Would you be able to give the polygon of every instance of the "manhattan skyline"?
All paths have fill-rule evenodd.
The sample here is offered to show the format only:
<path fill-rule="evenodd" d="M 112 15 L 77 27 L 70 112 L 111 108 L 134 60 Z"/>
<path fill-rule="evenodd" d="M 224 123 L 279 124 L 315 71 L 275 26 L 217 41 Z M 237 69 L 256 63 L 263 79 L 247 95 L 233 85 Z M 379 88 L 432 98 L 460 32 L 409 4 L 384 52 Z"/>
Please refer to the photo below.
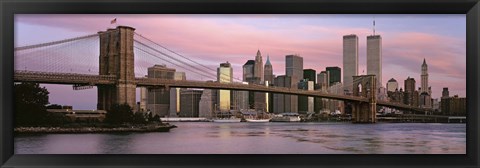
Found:
<path fill-rule="evenodd" d="M 232 64 L 234 78 L 242 78 L 242 66 L 247 60 L 255 58 L 256 51 L 260 50 L 265 60 L 268 54 L 275 75 L 285 75 L 285 55 L 297 54 L 304 58 L 304 69 L 314 69 L 319 73 L 327 67 L 335 66 L 342 67 L 342 35 L 355 34 L 359 37 L 359 67 L 358 71 L 360 75 L 366 73 L 366 36 L 373 34 L 372 25 L 373 15 L 18 15 L 15 19 L 15 47 L 86 35 L 115 25 L 110 25 L 110 20 L 117 18 L 118 25 L 127 25 L 135 27 L 138 33 L 164 45 L 183 55 L 196 60 L 215 69 L 220 63 L 228 61 Z M 399 82 L 399 87 L 403 87 L 403 82 L 408 76 L 420 82 L 421 65 L 425 57 L 429 67 L 429 84 L 432 88 L 433 98 L 440 98 L 442 87 L 448 87 L 452 95 L 457 94 L 464 98 L 466 89 L 465 15 L 375 15 L 376 25 L 376 33 L 383 37 L 383 77 L 382 85 L 386 88 L 386 82 L 393 77 Z M 96 105 L 95 100 L 79 100 L 82 96 L 74 96 L 75 100 L 71 102 L 65 99 L 63 94 L 96 94 L 96 89 L 81 91 L 73 91 L 70 86 L 54 86 L 55 90 L 48 88 L 51 93 L 50 104 L 69 104 L 79 109 L 93 109 Z M 187 79 L 192 79 L 192 74 L 187 74 Z"/>

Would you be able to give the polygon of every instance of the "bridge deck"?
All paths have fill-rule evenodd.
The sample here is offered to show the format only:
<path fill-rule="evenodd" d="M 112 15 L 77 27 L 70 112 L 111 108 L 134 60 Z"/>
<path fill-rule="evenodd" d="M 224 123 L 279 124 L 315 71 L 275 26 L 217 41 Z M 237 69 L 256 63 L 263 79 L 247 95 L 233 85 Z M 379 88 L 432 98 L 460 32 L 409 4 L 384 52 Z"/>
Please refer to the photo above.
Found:
<path fill-rule="evenodd" d="M 217 89 L 266 92 L 282 94 L 288 94 L 306 96 L 325 98 L 345 101 L 368 102 L 368 98 L 344 95 L 340 95 L 322 92 L 320 91 L 311 91 L 288 88 L 267 86 L 252 84 L 228 83 L 209 82 L 201 81 L 194 81 L 184 80 L 182 81 L 165 79 L 145 78 L 135 78 L 135 85 L 142 87 L 169 87 L 192 88 Z M 15 71 L 14 78 L 14 82 L 31 82 L 55 84 L 67 84 L 94 85 L 114 85 L 117 81 L 115 75 L 89 75 L 85 74 L 63 73 L 33 72 L 35 71 Z M 385 101 L 377 101 L 377 105 L 407 110 L 411 110 L 423 112 L 424 111 L 431 111 L 431 109 L 420 108 L 398 103 L 394 103 Z"/>

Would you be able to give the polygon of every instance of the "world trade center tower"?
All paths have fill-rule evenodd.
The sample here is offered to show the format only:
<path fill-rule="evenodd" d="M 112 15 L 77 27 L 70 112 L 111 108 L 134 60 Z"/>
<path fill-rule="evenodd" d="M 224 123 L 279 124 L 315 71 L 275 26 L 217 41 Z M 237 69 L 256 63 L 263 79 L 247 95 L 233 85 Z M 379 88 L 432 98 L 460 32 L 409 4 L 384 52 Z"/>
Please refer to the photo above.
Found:
<path fill-rule="evenodd" d="M 358 36 L 354 34 L 350 34 L 352 35 L 347 35 L 343 36 L 343 81 L 345 88 L 349 93 L 352 92 L 353 77 L 358 75 L 358 51 L 359 45 L 358 40 Z"/>
<path fill-rule="evenodd" d="M 369 35 L 371 36 L 367 36 L 367 74 L 370 75 L 375 75 L 377 80 L 377 89 L 381 87 L 382 87 L 382 39 L 380 35 Z"/>

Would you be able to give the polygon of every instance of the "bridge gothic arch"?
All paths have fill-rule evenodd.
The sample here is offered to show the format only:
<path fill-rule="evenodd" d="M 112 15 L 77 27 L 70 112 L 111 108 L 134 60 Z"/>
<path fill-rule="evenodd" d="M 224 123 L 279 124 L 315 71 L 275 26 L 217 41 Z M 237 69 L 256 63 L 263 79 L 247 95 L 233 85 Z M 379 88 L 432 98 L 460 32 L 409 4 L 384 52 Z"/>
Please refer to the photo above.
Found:
<path fill-rule="evenodd" d="M 369 102 L 351 102 L 352 106 L 352 121 L 355 123 L 376 123 L 376 89 L 371 88 L 376 88 L 375 83 L 376 85 L 376 79 L 375 75 L 362 75 L 360 76 L 353 76 L 353 85 L 357 87 L 353 87 L 353 95 L 356 96 L 368 98 Z"/>

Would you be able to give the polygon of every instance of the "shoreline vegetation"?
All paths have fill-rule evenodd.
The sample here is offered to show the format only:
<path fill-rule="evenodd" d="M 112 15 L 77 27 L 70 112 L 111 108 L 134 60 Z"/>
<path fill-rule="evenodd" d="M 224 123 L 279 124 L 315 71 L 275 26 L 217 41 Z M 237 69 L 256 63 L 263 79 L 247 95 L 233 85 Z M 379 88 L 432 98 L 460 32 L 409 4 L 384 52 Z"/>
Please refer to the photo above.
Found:
<path fill-rule="evenodd" d="M 134 112 L 132 108 L 127 103 L 119 104 L 113 104 L 107 109 L 105 114 L 93 115 L 89 113 L 85 116 L 77 118 L 77 115 L 71 106 L 63 106 L 55 104 L 50 104 L 49 99 L 49 94 L 48 90 L 37 83 L 24 82 L 14 84 L 15 96 L 15 124 L 14 133 L 86 133 L 131 132 L 168 132 L 173 128 L 177 127 L 168 123 L 163 123 L 158 115 L 153 115 L 150 111 L 144 112 Z M 58 110 L 49 113 L 48 109 Z"/>

